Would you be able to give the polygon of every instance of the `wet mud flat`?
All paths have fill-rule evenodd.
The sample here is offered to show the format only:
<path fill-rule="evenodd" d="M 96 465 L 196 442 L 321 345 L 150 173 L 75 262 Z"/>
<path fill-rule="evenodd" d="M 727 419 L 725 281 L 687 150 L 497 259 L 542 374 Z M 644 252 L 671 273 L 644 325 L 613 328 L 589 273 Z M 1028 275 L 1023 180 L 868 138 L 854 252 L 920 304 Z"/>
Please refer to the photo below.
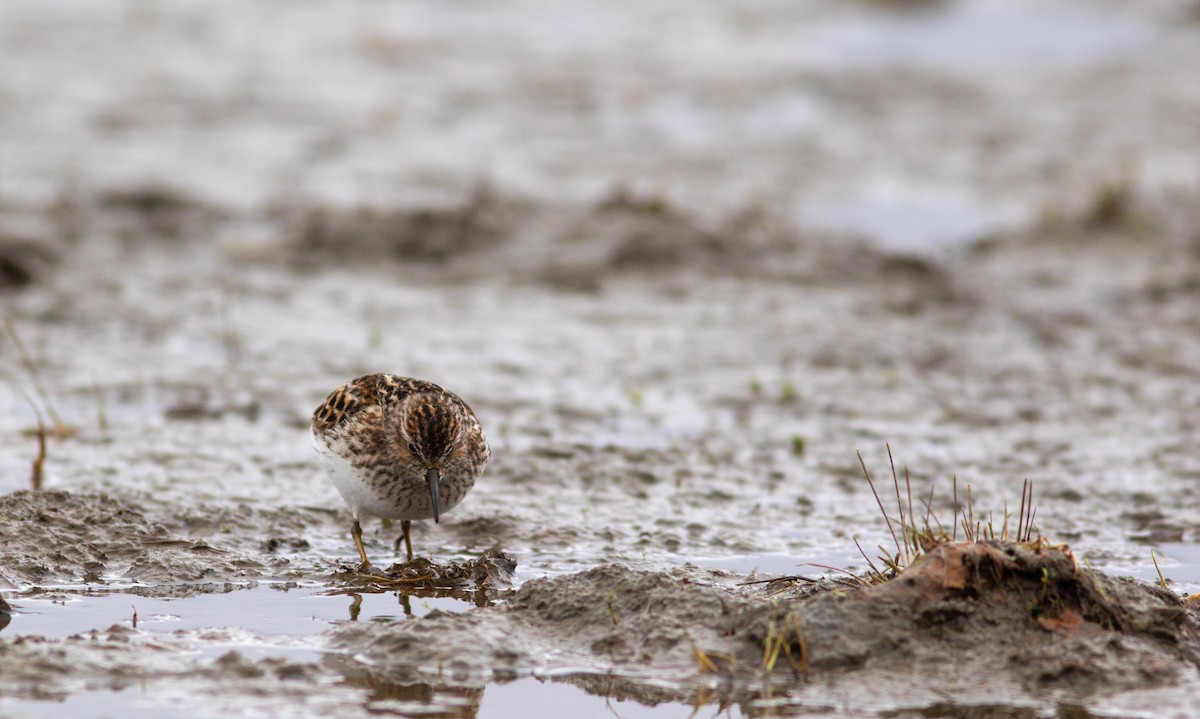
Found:
<path fill-rule="evenodd" d="M 189 5 L 76 1 L 0 8 L 0 265 L 0 716 L 556 716 L 1191 717 L 1200 701 L 1195 612 L 1186 597 L 1199 591 L 1200 222 L 1196 164 L 1200 17 L 1190 0 L 1138 4 L 957 2 L 544 4 L 207 2 Z M 394 525 L 364 527 L 372 571 L 358 571 L 344 504 L 312 458 L 307 418 L 334 386 L 379 370 L 433 379 L 470 401 L 488 433 L 495 457 L 476 489 L 439 523 L 414 526 L 415 564 L 397 564 Z M 893 451 L 920 515 L 961 518 L 968 493 L 983 542 L 929 541 L 886 583 L 868 567 L 921 533 L 887 525 L 855 454 L 879 476 Z M 1018 503 L 1026 478 L 1037 485 L 1035 534 Z"/>
<path fill-rule="evenodd" d="M 1068 547 L 1039 539 L 954 541 L 944 536 L 913 553 L 899 573 L 759 579 L 687 568 L 656 572 L 613 563 L 511 586 L 512 559 L 501 554 L 445 565 L 422 559 L 385 569 L 340 568 L 325 580 L 277 581 L 143 583 L 103 590 L 104 582 L 62 590 L 27 589 L 15 595 L 17 630 L 28 621 L 47 634 L 4 638 L 0 653 L 6 708 L 31 713 L 61 704 L 69 713 L 118 715 L 145 706 L 197 716 L 256 715 L 283 701 L 305 715 L 501 716 L 518 710 L 545 717 L 561 711 L 598 711 L 615 704 L 655 717 L 694 711 L 746 716 L 807 715 L 817 712 L 869 716 L 1022 716 L 1040 706 L 1056 706 L 1059 715 L 1092 716 L 1089 706 L 1109 717 L 1123 702 L 1134 716 L 1147 702 L 1178 701 L 1183 712 L 1200 664 L 1200 612 L 1175 591 L 1082 568 Z M 3 515 L 6 525 L 26 506 L 61 507 L 33 521 L 67 532 L 97 518 L 85 508 L 118 504 L 110 497 L 74 497 L 60 493 L 6 496 Z M 88 551 L 116 559 L 128 540 L 144 536 L 145 528 L 109 522 L 89 530 Z M 45 604 L 78 602 L 93 617 L 73 617 L 78 627 L 102 620 L 104 605 L 132 606 L 133 616 L 100 628 L 72 632 L 65 613 L 51 618 Z M 453 599 L 414 613 L 411 606 L 436 596 Z M 189 574 L 188 562 L 165 556 L 162 563 Z M 576 693 L 542 692 L 547 683 L 575 687 Z M 214 576 L 231 569 L 209 561 Z M 397 597 L 389 614 L 379 599 Z M 87 710 L 72 703 L 82 696 L 93 706 Z"/>
<path fill-rule="evenodd" d="M 144 707 L 190 715 L 265 714 L 282 701 L 297 714 L 499 716 L 544 701 L 551 712 L 610 707 L 671 717 L 691 707 L 743 715 L 905 716 L 1045 713 L 1135 716 L 1190 704 L 1197 692 L 1197 618 L 1182 586 L 1156 587 L 1149 551 L 1155 544 L 1187 544 L 1194 457 L 1186 449 L 1195 397 L 1197 249 L 1190 206 L 1101 197 L 1075 214 L 982 240 L 970 253 L 949 260 L 889 253 L 849 237 L 800 232 L 766 215 L 742 214 L 712 223 L 658 200 L 619 192 L 584 208 L 545 206 L 485 190 L 419 213 L 355 209 L 270 214 L 278 243 L 248 255 L 222 245 L 145 245 L 139 213 L 87 201 L 92 226 L 120 228 L 132 277 L 119 293 L 86 285 L 86 267 L 112 245 L 81 239 L 17 294 L 14 324 L 46 387 L 31 399 L 53 404 L 71 431 L 47 437 L 43 491 L 26 490 L 38 434 L 13 401 L 8 492 L 0 500 L 0 562 L 11 621 L 0 636 L 0 685 L 7 712 L 31 716 L 52 705 L 84 717 Z M 377 567 L 368 574 L 349 564 L 348 516 L 307 452 L 306 415 L 332 380 L 396 358 L 458 378 L 494 437 L 497 460 L 464 505 L 439 526 L 418 525 L 414 541 L 425 559 L 391 566 L 395 527 L 369 525 L 365 541 Z M 958 517 L 946 476 L 970 485 L 979 521 L 999 528 L 1015 514 L 1018 477 L 1038 482 L 1037 526 L 1074 549 L 1040 540 L 936 544 L 889 582 L 873 581 L 855 545 L 886 545 L 888 532 L 850 448 L 879 463 L 884 439 L 896 448 L 932 513 Z M 194 320 L 193 310 L 235 256 L 245 261 L 226 319 Z M 147 206 L 177 215 L 186 236 L 250 220 L 158 198 Z M 185 351 L 155 368 L 121 363 L 131 337 L 180 343 Z M 579 227 L 573 273 L 532 259 L 539 237 L 565 237 Z M 355 353 L 324 365 L 325 311 L 350 323 Z M 386 328 L 423 307 L 414 329 L 445 362 L 434 367 Z M 496 322 L 488 307 L 504 299 L 513 327 L 481 355 L 468 338 Z M 81 342 L 113 376 L 102 383 L 73 378 Z M 173 286 L 179 301 L 114 311 L 153 286 Z M 590 359 L 544 351 L 547 332 L 589 349 Z M 1111 472 L 1141 472 L 1149 450 L 1156 490 L 1148 493 Z M 337 289 L 344 277 L 373 287 L 368 307 Z M 406 221 L 451 250 L 413 250 Z M 817 580 L 779 579 L 753 569 L 766 561 Z M 288 322 L 297 308 L 312 312 L 323 333 Z M 1124 562 L 1148 582 L 1090 568 Z M 1139 423 L 1156 426 L 1153 440 L 1123 433 Z M 342 254 L 331 256 L 326 236 L 336 225 Z M 1163 556 L 1165 576 L 1189 567 Z M 651 338 L 665 353 L 632 351 Z M 279 364 L 280 352 L 317 359 Z M 693 330 L 675 335 L 667 317 Z"/>

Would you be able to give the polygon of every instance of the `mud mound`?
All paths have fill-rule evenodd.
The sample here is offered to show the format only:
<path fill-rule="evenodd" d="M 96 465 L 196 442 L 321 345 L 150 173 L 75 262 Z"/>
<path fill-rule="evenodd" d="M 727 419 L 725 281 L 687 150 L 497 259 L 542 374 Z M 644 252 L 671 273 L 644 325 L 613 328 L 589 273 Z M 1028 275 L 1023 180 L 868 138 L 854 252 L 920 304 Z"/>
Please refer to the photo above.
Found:
<path fill-rule="evenodd" d="M 514 678 L 538 668 L 554 668 L 563 665 L 603 672 L 619 667 L 634 673 L 645 667 L 670 668 L 660 676 L 693 677 L 696 668 L 690 635 L 712 643 L 730 626 L 727 603 L 745 603 L 721 589 L 697 585 L 660 573 L 635 571 L 613 564 L 570 576 L 529 581 L 505 604 L 464 614 L 431 613 L 420 620 L 393 624 L 347 625 L 334 631 L 334 644 L 365 656 L 382 673 L 391 678 L 423 679 L 423 667 L 437 666 L 446 669 L 440 680 L 470 685 L 492 678 Z"/>
<path fill-rule="evenodd" d="M 33 240 L 0 235 L 0 292 L 23 289 L 44 276 L 50 266 L 57 262 L 57 256 L 49 247 L 48 243 L 40 243 Z"/>
<path fill-rule="evenodd" d="M 849 595 L 823 594 L 810 600 L 775 602 L 737 631 L 751 647 L 779 645 L 811 670 L 886 671 L 908 670 L 950 672 L 947 682 L 985 669 L 991 681 L 1012 683 L 1031 693 L 1052 687 L 1082 696 L 1118 689 L 1139 689 L 1172 682 L 1187 665 L 1200 665 L 1200 623 L 1175 594 L 1134 580 L 1118 579 L 1078 568 L 1068 549 L 1037 543 L 941 544 L 896 579 Z"/>
<path fill-rule="evenodd" d="M 52 215 L 41 208 L 16 205 L 6 205 L 0 201 L 0 293 L 6 293 L 26 288 L 39 283 L 50 275 L 50 271 L 60 264 L 65 252 L 63 240 L 64 233 Z"/>
<path fill-rule="evenodd" d="M 0 546 L 0 563 L 8 586 L 51 581 L 97 581 L 109 562 L 134 561 L 148 546 L 166 540 L 167 534 L 162 528 L 151 525 L 141 512 L 108 495 L 77 495 L 61 491 L 36 493 L 22 491 L 0 498 L 0 526 L 6 539 Z"/>
<path fill-rule="evenodd" d="M 214 224 L 226 218 L 224 211 L 172 187 L 154 184 L 123 188 L 113 188 L 99 192 L 87 210 L 94 213 L 94 221 L 115 237 L 128 242 L 166 240 L 178 241 L 209 235 Z"/>
<path fill-rule="evenodd" d="M 553 627 L 554 632 L 570 637 L 573 644 L 590 654 L 620 663 L 659 664 L 696 667 L 694 640 L 711 640 L 732 630 L 734 616 L 742 602 L 715 587 L 698 585 L 660 573 L 634 571 L 610 564 L 570 577 L 532 581 L 523 586 L 506 608 L 522 622 L 534 626 Z"/>
<path fill-rule="evenodd" d="M 589 216 L 588 221 L 581 230 L 599 236 L 610 246 L 607 264 L 612 270 L 658 269 L 689 264 L 710 267 L 733 256 L 736 245 L 729 237 L 703 227 L 695 220 L 660 198 L 639 198 L 620 192 L 600 202 Z"/>
<path fill-rule="evenodd" d="M 792 655 L 802 656 L 810 669 L 936 667 L 952 658 L 955 670 L 1008 671 L 1012 679 L 1031 692 L 1050 687 L 1086 694 L 1120 688 L 1131 689 L 1169 682 L 1187 665 L 1200 665 L 1200 626 L 1195 615 L 1171 592 L 1127 578 L 1118 579 L 1079 568 L 1069 550 L 1041 543 L 986 542 L 940 544 L 894 580 L 841 596 L 829 592 L 808 600 L 775 602 L 738 627 L 737 635 L 751 648 L 783 642 Z"/>
<path fill-rule="evenodd" d="M 34 585 L 140 581 L 149 584 L 262 576 L 269 569 L 284 569 L 288 561 L 281 559 L 270 565 L 214 547 L 201 540 L 172 534 L 164 525 L 151 520 L 129 500 L 105 494 L 20 491 L 0 498 L 0 535 L 6 538 L 0 545 L 0 581 L 7 587 Z"/>
<path fill-rule="evenodd" d="M 467 684 L 496 676 L 515 676 L 540 668 L 620 678 L 628 691 L 636 692 L 639 677 L 654 676 L 654 698 L 686 700 L 714 675 L 736 697 L 751 698 L 763 683 L 837 681 L 838 676 L 911 675 L 915 681 L 967 687 L 965 677 L 987 676 L 989 685 L 1032 695 L 1050 688 L 1081 697 L 1118 689 L 1145 688 L 1171 682 L 1187 667 L 1200 665 L 1200 627 L 1195 616 L 1174 594 L 1133 580 L 1112 578 L 1078 568 L 1068 550 L 1039 543 L 941 544 L 893 581 L 850 589 L 830 581 L 781 593 L 777 586 L 749 596 L 684 578 L 608 565 L 575 575 L 529 581 L 504 605 L 461 615 L 434 613 L 421 620 L 387 625 L 348 626 L 335 630 L 336 643 L 360 653 L 387 675 L 420 678 L 426 666 L 454 667 L 458 680 Z"/>
<path fill-rule="evenodd" d="M 326 261 L 372 261 L 394 259 L 443 264 L 455 258 L 490 249 L 510 238 L 520 209 L 519 203 L 501 198 L 485 186 L 479 188 L 458 206 L 410 209 L 361 207 L 348 210 L 319 207 L 300 212 L 298 218 L 288 220 L 287 245 L 293 257 L 304 265 Z"/>

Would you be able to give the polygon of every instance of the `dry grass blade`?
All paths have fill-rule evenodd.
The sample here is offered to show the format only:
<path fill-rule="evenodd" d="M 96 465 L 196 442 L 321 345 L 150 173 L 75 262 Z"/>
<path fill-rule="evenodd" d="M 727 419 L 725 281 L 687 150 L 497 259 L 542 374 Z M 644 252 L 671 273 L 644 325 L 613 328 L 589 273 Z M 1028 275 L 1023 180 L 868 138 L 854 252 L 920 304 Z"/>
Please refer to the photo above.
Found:
<path fill-rule="evenodd" d="M 783 629 L 777 628 L 773 621 L 769 628 L 767 638 L 765 642 L 764 662 L 763 667 L 767 672 L 773 671 L 781 651 L 787 643 L 787 632 Z"/>
<path fill-rule="evenodd" d="M 885 442 L 897 505 L 903 541 L 902 546 L 898 546 L 898 554 L 902 554 L 905 565 L 909 564 L 916 556 L 919 550 L 915 536 L 918 530 L 916 525 L 912 503 L 911 483 L 908 468 L 904 468 L 905 480 L 905 490 L 907 497 L 907 505 L 901 493 L 896 466 L 890 444 Z"/>
<path fill-rule="evenodd" d="M 967 496 L 966 513 L 964 529 L 966 541 L 972 543 L 977 542 L 978 532 L 979 528 L 974 521 L 972 487 L 968 482 L 967 487 Z"/>
<path fill-rule="evenodd" d="M 43 489 L 44 477 L 44 464 L 47 454 L 47 444 L 46 440 L 47 434 L 42 413 L 32 398 L 23 390 L 19 390 L 26 401 L 34 412 L 37 422 L 35 434 L 38 442 L 38 450 L 31 467 L 30 487 L 33 492 L 39 492 Z"/>
<path fill-rule="evenodd" d="M 767 579 L 753 580 L 739 583 L 735 586 L 747 586 L 761 584 L 767 584 L 777 582 L 790 582 L 803 581 L 811 583 L 815 583 L 820 580 L 798 575 L 789 575 Z M 813 567 L 818 565 L 809 565 Z"/>
<path fill-rule="evenodd" d="M 919 530 L 916 523 L 912 500 L 911 480 L 909 470 L 906 465 L 904 469 L 908 509 L 908 520 L 910 532 L 905 532 L 906 546 L 910 540 L 912 541 L 912 553 L 914 557 L 919 553 L 920 549 L 917 537 Z M 890 455 L 890 445 L 888 448 Z"/>
<path fill-rule="evenodd" d="M 798 671 L 807 671 L 809 664 L 809 653 L 799 616 L 796 614 L 789 614 L 787 620 L 788 626 L 792 629 L 796 639 L 799 657 L 794 657 L 792 653 L 790 643 L 785 643 L 783 648 L 793 670 Z"/>
<path fill-rule="evenodd" d="M 899 552 L 893 557 L 889 555 L 887 551 L 882 545 L 878 545 L 878 548 L 882 554 L 879 558 L 892 574 L 893 577 L 901 573 L 906 565 L 902 560 L 902 556 Z"/>
<path fill-rule="evenodd" d="M 1018 516 L 1017 535 L 1017 542 L 1024 542 L 1024 524 L 1027 499 L 1027 494 L 1029 490 L 1030 480 L 1025 479 L 1023 483 L 1022 490 L 1021 503 Z"/>
<path fill-rule="evenodd" d="M 28 375 L 38 397 L 41 401 L 54 426 L 55 434 L 60 437 L 66 437 L 73 433 L 71 428 L 66 425 L 58 414 L 41 379 L 37 366 L 28 352 L 17 330 L 16 325 L 11 316 L 5 315 L 5 327 L 9 337 L 16 348 L 22 365 Z"/>
<path fill-rule="evenodd" d="M 863 557 L 867 564 L 873 574 L 873 578 L 879 581 L 886 581 L 887 577 L 881 572 L 877 568 L 865 552 L 858 540 L 856 536 L 853 539 L 858 550 Z"/>
<path fill-rule="evenodd" d="M 776 622 L 773 620 L 769 622 L 767 632 L 763 644 L 763 655 L 761 665 L 763 670 L 769 672 L 773 669 L 778 649 L 776 646 Z"/>
<path fill-rule="evenodd" d="M 31 474 L 31 489 L 35 492 L 40 492 L 43 486 L 44 468 L 44 464 L 46 457 L 46 432 L 41 413 L 34 408 L 37 415 L 37 430 L 38 452 L 32 463 Z"/>
<path fill-rule="evenodd" d="M 1021 511 L 1018 522 L 1017 542 L 1027 542 L 1031 540 L 1033 528 L 1032 524 L 1035 509 L 1034 505 L 1033 496 L 1034 485 L 1032 480 L 1027 479 L 1023 482 Z"/>
<path fill-rule="evenodd" d="M 935 492 L 934 492 L 936 485 L 931 483 L 929 495 L 924 501 L 925 509 L 924 524 L 927 530 L 931 529 L 929 521 L 931 517 L 937 525 L 939 532 L 944 532 L 944 527 L 937 516 L 932 509 L 932 504 Z"/>
<path fill-rule="evenodd" d="M 880 510 L 886 522 L 894 542 L 898 550 L 903 548 L 895 532 L 892 521 L 885 508 L 879 495 L 872 477 L 866 466 L 863 458 L 861 452 L 857 452 L 858 459 Z M 859 548 L 861 553 L 861 546 Z"/>
<path fill-rule="evenodd" d="M 97 405 L 97 423 L 99 431 L 104 432 L 108 430 L 108 422 L 107 418 L 104 392 L 93 377 L 92 387 L 94 396 L 95 396 Z"/>
<path fill-rule="evenodd" d="M 1168 585 L 1167 581 L 1162 573 L 1158 563 L 1153 549 L 1151 549 L 1151 557 L 1158 576 L 1158 585 L 1161 587 L 1166 588 Z"/>
<path fill-rule="evenodd" d="M 789 664 L 794 671 L 806 671 L 808 667 L 808 650 L 798 615 L 789 613 L 780 626 L 774 620 L 769 623 L 767 634 L 764 640 L 764 652 L 762 662 L 762 669 L 766 672 L 772 672 L 781 653 L 787 657 Z M 790 637 L 794 636 L 798 650 L 793 654 Z"/>
<path fill-rule="evenodd" d="M 889 443 L 885 443 L 885 447 L 887 451 L 892 478 L 901 529 L 901 533 L 905 540 L 902 546 L 897 547 L 898 553 L 903 554 L 906 564 L 909 559 L 908 555 L 908 547 L 907 528 L 911 522 L 910 517 L 906 517 L 905 506 L 901 496 L 897 472 L 892 452 Z"/>
<path fill-rule="evenodd" d="M 689 632 L 685 628 L 684 634 L 691 646 L 695 658 L 700 666 L 702 672 L 714 673 L 718 672 L 718 667 L 698 645 Z"/>
<path fill-rule="evenodd" d="M 954 513 L 952 525 L 952 532 L 951 541 L 957 541 L 957 532 L 959 520 L 959 512 L 958 489 L 957 474 L 952 474 L 953 488 L 953 505 Z"/>
<path fill-rule="evenodd" d="M 866 581 L 860 576 L 846 569 L 823 564 L 811 563 L 807 566 L 811 566 L 829 571 L 838 572 L 844 574 L 862 586 L 870 586 L 870 582 Z"/>

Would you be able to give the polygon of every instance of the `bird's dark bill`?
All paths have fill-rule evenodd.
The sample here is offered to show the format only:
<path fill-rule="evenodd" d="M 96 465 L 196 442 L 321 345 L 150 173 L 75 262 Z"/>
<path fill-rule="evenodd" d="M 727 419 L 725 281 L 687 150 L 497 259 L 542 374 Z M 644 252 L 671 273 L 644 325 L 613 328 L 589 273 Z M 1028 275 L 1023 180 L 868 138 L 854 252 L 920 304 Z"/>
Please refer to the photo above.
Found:
<path fill-rule="evenodd" d="M 439 503 L 438 486 L 440 477 L 437 469 L 429 469 L 426 474 L 426 477 L 430 491 L 434 522 L 439 523 Z"/>

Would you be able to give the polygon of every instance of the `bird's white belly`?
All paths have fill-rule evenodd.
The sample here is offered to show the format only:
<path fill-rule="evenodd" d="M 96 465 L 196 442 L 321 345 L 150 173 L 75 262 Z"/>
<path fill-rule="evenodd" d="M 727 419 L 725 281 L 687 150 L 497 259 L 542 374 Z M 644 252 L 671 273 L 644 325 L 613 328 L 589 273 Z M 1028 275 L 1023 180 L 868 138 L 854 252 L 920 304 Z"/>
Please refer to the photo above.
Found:
<path fill-rule="evenodd" d="M 367 517 L 377 517 L 393 519 L 414 519 L 423 517 L 405 517 L 406 513 L 391 502 L 383 501 L 361 478 L 355 470 L 351 462 L 330 449 L 326 444 L 314 435 L 314 445 L 321 462 L 327 471 L 330 478 L 356 519 L 361 520 Z"/>

